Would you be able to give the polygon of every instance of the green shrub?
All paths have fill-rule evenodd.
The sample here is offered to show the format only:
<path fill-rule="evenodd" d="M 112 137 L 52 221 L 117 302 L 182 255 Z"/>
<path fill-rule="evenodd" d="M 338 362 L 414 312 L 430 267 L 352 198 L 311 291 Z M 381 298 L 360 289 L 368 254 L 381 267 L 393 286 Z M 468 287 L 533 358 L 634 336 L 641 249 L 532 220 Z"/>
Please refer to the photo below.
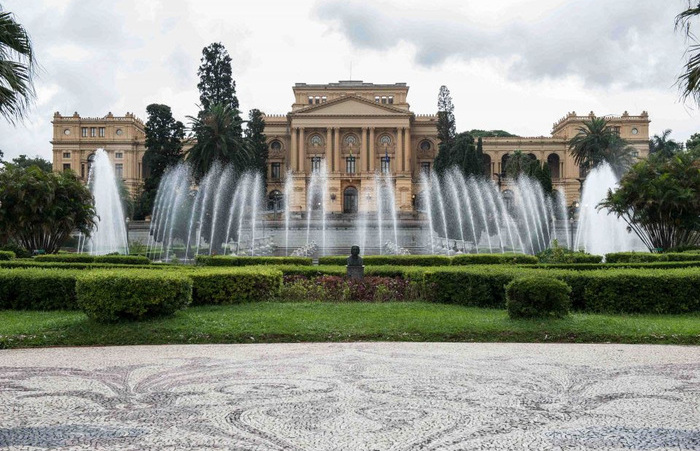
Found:
<path fill-rule="evenodd" d="M 438 255 L 371 255 L 363 257 L 363 262 L 365 266 L 375 266 L 379 265 L 384 266 L 448 266 L 452 263 L 450 257 Z M 319 258 L 319 265 L 340 265 L 345 266 L 347 262 L 347 256 L 327 256 Z"/>
<path fill-rule="evenodd" d="M 606 263 L 638 263 L 642 262 L 693 261 L 700 261 L 700 254 L 680 252 L 676 253 L 659 253 L 627 252 L 621 252 L 617 253 L 606 254 Z"/>
<path fill-rule="evenodd" d="M 359 280 L 333 275 L 326 275 L 310 278 L 298 275 L 284 276 L 284 283 L 278 299 L 282 301 L 315 301 L 338 302 L 389 302 L 412 301 L 419 299 L 418 283 L 399 277 L 385 277 L 369 276 Z"/>
<path fill-rule="evenodd" d="M 207 268 L 190 271 L 188 277 L 192 280 L 193 288 L 193 304 L 199 305 L 212 304 L 229 304 L 254 301 L 268 301 L 278 296 L 282 283 L 282 272 L 272 268 L 261 269 L 255 268 L 211 269 Z"/>
<path fill-rule="evenodd" d="M 492 308 L 505 308 L 504 286 L 517 276 L 527 274 L 528 270 L 515 267 L 495 265 L 488 266 L 453 267 L 434 269 L 427 269 L 424 274 L 424 291 L 427 299 L 434 302 L 458 304 L 462 305 Z"/>
<path fill-rule="evenodd" d="M 21 246 L 11 241 L 0 247 L 0 251 L 9 251 L 14 252 L 16 258 L 28 258 L 32 257 L 32 253 Z"/>
<path fill-rule="evenodd" d="M 547 276 L 540 275 L 517 278 L 510 282 L 505 288 L 506 298 L 506 308 L 511 319 L 545 317 L 562 318 L 568 314 L 570 309 L 570 299 L 571 287 L 564 282 Z"/>
<path fill-rule="evenodd" d="M 0 261 L 0 268 L 44 268 L 67 269 L 117 269 L 121 268 L 128 269 L 136 268 L 143 269 L 154 269 L 172 267 L 172 265 L 167 264 L 131 265 L 104 263 L 82 263 L 78 262 L 74 263 L 64 262 L 38 262 L 33 259 L 17 259 L 8 261 Z"/>
<path fill-rule="evenodd" d="M 559 245 L 557 240 L 554 240 L 550 248 L 544 250 L 537 254 L 540 263 L 601 263 L 604 258 L 601 256 L 593 255 L 579 251 L 575 251 Z"/>
<path fill-rule="evenodd" d="M 583 263 L 561 264 L 547 264 L 522 266 L 520 267 L 527 268 L 556 269 L 564 269 L 580 271 L 604 269 L 620 269 L 624 268 L 633 269 L 671 269 L 692 267 L 696 267 L 700 266 L 700 261 L 661 261 L 657 262 L 631 263 Z"/>
<path fill-rule="evenodd" d="M 37 310 L 69 310 L 77 308 L 76 297 L 76 272 L 53 269 L 0 269 L 0 309 Z"/>
<path fill-rule="evenodd" d="M 150 260 L 146 256 L 124 255 L 103 255 L 101 256 L 95 256 L 93 262 L 96 263 L 106 263 L 126 265 L 146 265 L 150 264 Z"/>
<path fill-rule="evenodd" d="M 250 257 L 228 256 L 200 256 L 195 259 L 197 265 L 210 266 L 244 266 L 267 265 L 285 265 L 308 266 L 312 265 L 312 259 L 305 257 Z"/>
<path fill-rule="evenodd" d="M 452 266 L 467 265 L 502 264 L 534 264 L 538 263 L 537 257 L 532 255 L 511 253 L 506 253 L 502 254 L 467 254 L 455 255 L 452 259 Z"/>
<path fill-rule="evenodd" d="M 41 262 L 54 262 L 77 263 L 94 263 L 94 256 L 87 254 L 45 254 L 43 255 L 38 255 L 34 257 L 34 261 Z"/>
<path fill-rule="evenodd" d="M 156 316 L 168 315 L 186 307 L 192 301 L 192 282 L 187 276 L 168 271 L 101 270 L 79 273 L 76 288 L 78 306 L 91 318 L 100 322 L 111 322 L 121 320 L 139 320 Z"/>
<path fill-rule="evenodd" d="M 1 251 L 0 249 L 0 261 L 6 261 L 15 259 L 16 255 L 13 251 Z"/>

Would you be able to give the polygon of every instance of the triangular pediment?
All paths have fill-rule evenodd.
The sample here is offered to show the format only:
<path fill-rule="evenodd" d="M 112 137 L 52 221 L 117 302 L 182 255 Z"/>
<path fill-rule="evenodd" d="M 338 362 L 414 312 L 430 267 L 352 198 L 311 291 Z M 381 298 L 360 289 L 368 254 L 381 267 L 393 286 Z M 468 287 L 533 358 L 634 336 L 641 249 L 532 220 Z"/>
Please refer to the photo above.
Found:
<path fill-rule="evenodd" d="M 378 104 L 356 96 L 348 96 L 337 99 L 335 99 L 324 104 L 312 105 L 296 111 L 292 114 L 302 116 L 406 116 L 412 114 L 408 111 L 404 110 L 388 105 Z"/>

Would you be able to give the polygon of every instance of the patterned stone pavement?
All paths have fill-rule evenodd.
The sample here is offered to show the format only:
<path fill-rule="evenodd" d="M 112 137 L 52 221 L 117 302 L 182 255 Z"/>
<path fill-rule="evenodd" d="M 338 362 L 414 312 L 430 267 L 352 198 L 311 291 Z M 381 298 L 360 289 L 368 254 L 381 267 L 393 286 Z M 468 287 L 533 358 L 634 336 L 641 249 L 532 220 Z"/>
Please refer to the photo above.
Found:
<path fill-rule="evenodd" d="M 700 450 L 700 348 L 670 346 L 402 343 L 358 343 L 350 344 L 288 344 L 66 348 L 0 351 L 0 449 L 136 449 L 337 450 L 491 450 L 497 449 L 606 450 Z"/>

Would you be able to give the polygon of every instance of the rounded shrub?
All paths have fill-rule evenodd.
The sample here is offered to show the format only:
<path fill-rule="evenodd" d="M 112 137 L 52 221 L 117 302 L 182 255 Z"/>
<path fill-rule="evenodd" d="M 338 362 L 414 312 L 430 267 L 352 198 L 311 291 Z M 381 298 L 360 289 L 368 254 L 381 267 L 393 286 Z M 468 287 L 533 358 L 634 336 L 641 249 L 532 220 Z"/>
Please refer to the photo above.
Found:
<path fill-rule="evenodd" d="M 189 305 L 192 299 L 192 282 L 186 275 L 168 271 L 101 270 L 80 273 L 76 285 L 77 302 L 80 308 L 91 318 L 100 322 L 111 322 L 123 319 L 138 320 L 156 316 L 168 315 Z"/>
<path fill-rule="evenodd" d="M 567 283 L 553 278 L 540 276 L 530 276 L 515 279 L 506 286 L 506 306 L 510 318 L 544 318 L 548 317 L 561 318 L 569 314 L 571 288 Z"/>
<path fill-rule="evenodd" d="M 16 255 L 13 251 L 1 251 L 0 249 L 0 261 L 4 261 L 11 260 L 15 259 Z"/>

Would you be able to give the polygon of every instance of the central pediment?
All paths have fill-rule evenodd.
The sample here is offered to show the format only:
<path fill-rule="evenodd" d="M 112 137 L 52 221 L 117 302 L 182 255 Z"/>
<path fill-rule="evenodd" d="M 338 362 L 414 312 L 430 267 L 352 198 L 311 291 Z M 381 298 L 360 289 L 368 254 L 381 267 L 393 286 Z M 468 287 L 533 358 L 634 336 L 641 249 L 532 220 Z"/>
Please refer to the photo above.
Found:
<path fill-rule="evenodd" d="M 356 96 L 346 96 L 323 104 L 315 105 L 310 105 L 293 113 L 296 116 L 395 116 L 410 116 L 410 112 L 390 105 L 378 104 L 372 102 Z"/>

